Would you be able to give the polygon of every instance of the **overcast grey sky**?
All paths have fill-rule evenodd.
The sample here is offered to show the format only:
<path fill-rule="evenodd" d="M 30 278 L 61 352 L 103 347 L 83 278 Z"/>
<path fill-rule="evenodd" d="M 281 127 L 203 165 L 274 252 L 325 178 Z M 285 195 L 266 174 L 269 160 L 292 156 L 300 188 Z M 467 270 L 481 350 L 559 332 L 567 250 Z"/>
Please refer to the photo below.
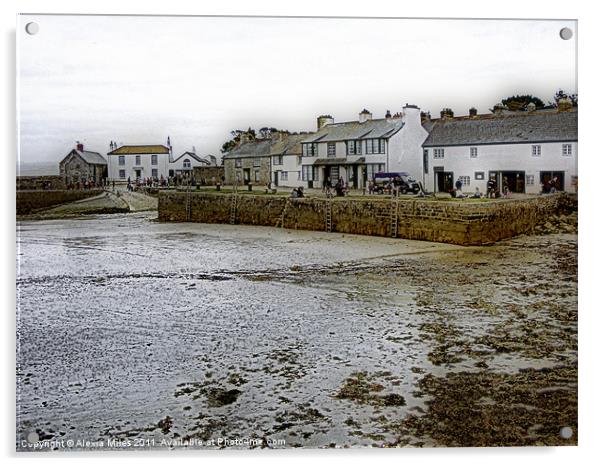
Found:
<path fill-rule="evenodd" d="M 317 115 L 329 113 L 338 121 L 353 120 L 364 107 L 380 118 L 386 110 L 397 111 L 408 101 L 437 116 L 442 107 L 451 107 L 457 115 L 466 114 L 471 105 L 484 113 L 503 97 L 517 93 L 530 93 L 547 102 L 559 88 L 576 93 L 576 38 L 564 42 L 558 32 L 565 25 L 575 30 L 575 23 L 566 21 L 435 20 L 365 19 L 144 17 L 78 16 L 20 16 L 18 28 L 18 85 L 20 161 L 27 163 L 61 160 L 79 139 L 90 150 L 107 153 L 110 139 L 125 144 L 162 144 L 169 134 L 176 155 L 195 146 L 198 154 L 217 154 L 232 129 L 269 126 L 298 131 L 315 129 Z M 24 25 L 35 20 L 41 28 L 33 37 L 24 32 Z"/>

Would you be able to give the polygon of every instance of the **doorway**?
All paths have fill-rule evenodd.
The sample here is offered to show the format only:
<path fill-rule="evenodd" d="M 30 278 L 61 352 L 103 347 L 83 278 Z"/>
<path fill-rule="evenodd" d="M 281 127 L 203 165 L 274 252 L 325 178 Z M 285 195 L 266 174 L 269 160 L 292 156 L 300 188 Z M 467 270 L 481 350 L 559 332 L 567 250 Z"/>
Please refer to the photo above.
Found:
<path fill-rule="evenodd" d="M 505 183 L 507 183 L 509 191 L 513 193 L 525 193 L 525 171 L 502 171 L 501 174 L 502 186 L 502 190 Z"/>
<path fill-rule="evenodd" d="M 135 169 L 135 175 L 136 179 L 142 178 L 141 177 L 141 169 Z"/>
<path fill-rule="evenodd" d="M 540 174 L 540 182 L 544 188 L 544 192 L 546 186 L 549 186 L 549 182 L 555 178 L 554 186 L 557 191 L 564 191 L 565 187 L 565 177 L 563 171 L 541 171 Z"/>
<path fill-rule="evenodd" d="M 276 171 L 274 173 L 274 186 L 279 186 L 279 182 L 278 177 L 279 173 L 280 172 Z"/>
<path fill-rule="evenodd" d="M 243 181 L 245 185 L 248 185 L 250 182 L 250 170 L 249 168 L 245 168 L 244 170 L 243 168 Z"/>
<path fill-rule="evenodd" d="M 452 191 L 454 187 L 453 178 L 453 172 L 449 172 L 441 170 L 435 170 L 435 186 L 437 192 L 448 192 Z"/>

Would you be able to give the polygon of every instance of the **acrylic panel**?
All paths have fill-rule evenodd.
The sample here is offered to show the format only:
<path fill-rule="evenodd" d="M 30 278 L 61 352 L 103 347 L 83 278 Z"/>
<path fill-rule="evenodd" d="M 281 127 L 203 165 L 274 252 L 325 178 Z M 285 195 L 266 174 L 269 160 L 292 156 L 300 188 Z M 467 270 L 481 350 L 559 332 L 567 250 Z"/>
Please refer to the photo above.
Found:
<path fill-rule="evenodd" d="M 17 367 L 16 447 L 18 451 L 170 450 L 281 448 L 531 446 L 577 444 L 577 225 L 578 155 L 577 20 L 509 20 L 300 17 L 220 17 L 21 14 L 17 19 Z"/>

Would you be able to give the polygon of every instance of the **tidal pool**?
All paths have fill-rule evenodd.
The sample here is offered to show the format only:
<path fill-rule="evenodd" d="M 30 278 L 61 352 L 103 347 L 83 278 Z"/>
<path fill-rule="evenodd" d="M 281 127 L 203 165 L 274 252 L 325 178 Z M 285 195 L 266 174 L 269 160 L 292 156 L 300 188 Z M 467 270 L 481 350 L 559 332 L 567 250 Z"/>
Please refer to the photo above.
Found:
<path fill-rule="evenodd" d="M 158 223 L 153 213 L 90 216 L 77 219 L 17 222 L 17 450 L 64 449 L 416 446 L 499 444 L 575 444 L 577 431 L 576 408 L 577 316 L 576 235 L 525 236 L 489 247 L 465 247 L 425 242 L 246 226 Z M 509 419 L 520 419 L 524 435 L 493 425 L 496 435 L 463 440 L 442 430 L 468 411 L 494 405 Z M 562 395 L 562 407 L 543 405 L 519 393 L 511 403 L 495 397 L 497 379 L 529 391 L 528 381 L 537 379 L 537 387 Z M 471 405 L 441 414 L 441 392 L 482 375 L 488 377 L 489 385 L 478 379 L 482 397 L 458 391 L 458 402 Z M 532 416 L 514 417 L 513 405 L 520 402 L 536 409 Z M 571 439 L 556 438 L 555 431 L 567 425 L 576 433 Z M 525 376 L 526 371 L 549 374 L 549 379 Z"/>

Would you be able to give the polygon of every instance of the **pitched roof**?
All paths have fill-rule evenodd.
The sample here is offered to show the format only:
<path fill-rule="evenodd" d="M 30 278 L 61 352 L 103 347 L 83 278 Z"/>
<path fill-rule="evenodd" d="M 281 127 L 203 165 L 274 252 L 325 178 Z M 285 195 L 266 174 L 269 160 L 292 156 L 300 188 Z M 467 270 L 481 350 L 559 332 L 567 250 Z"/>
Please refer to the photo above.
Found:
<path fill-rule="evenodd" d="M 301 142 L 308 137 L 308 134 L 283 134 L 282 139 L 273 139 L 273 143 L 271 144 L 270 151 L 270 155 L 301 155 L 302 151 Z"/>
<path fill-rule="evenodd" d="M 404 124 L 400 118 L 387 118 L 383 119 L 373 119 L 361 123 L 357 121 L 334 123 L 325 126 L 312 135 L 303 140 L 302 143 L 319 142 L 329 142 L 359 139 L 376 138 L 388 138 L 398 132 L 402 128 Z"/>
<path fill-rule="evenodd" d="M 86 151 L 80 151 L 74 148 L 63 160 L 63 161 L 72 154 L 75 153 L 88 164 L 103 165 L 107 165 L 107 162 L 102 155 L 96 152 Z"/>
<path fill-rule="evenodd" d="M 169 150 L 166 146 L 160 145 L 124 145 L 108 153 L 108 155 L 112 155 L 147 154 L 168 154 Z"/>
<path fill-rule="evenodd" d="M 573 141 L 577 141 L 577 111 L 556 113 L 547 112 L 524 113 L 511 115 L 486 115 L 482 117 L 472 118 L 465 117 L 449 119 L 442 119 L 433 121 L 429 134 L 422 147 L 469 145 L 523 143 Z M 427 129 L 427 125 L 422 124 Z"/>
<path fill-rule="evenodd" d="M 258 139 L 252 141 L 246 142 L 234 148 L 223 156 L 224 159 L 253 157 L 270 156 L 270 151 L 271 139 Z"/>
<path fill-rule="evenodd" d="M 186 151 L 176 158 L 174 159 L 170 158 L 169 163 L 173 163 L 177 161 L 181 158 L 185 156 L 186 156 L 190 157 L 194 159 L 198 162 L 209 165 L 210 163 L 208 160 L 204 159 L 192 152 Z"/>

